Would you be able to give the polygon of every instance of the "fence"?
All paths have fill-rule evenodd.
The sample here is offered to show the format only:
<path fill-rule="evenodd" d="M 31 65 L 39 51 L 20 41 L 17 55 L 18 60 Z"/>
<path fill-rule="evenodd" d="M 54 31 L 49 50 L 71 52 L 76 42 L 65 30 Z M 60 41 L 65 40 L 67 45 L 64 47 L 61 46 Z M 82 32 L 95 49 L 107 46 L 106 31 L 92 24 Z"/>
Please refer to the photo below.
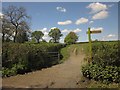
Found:
<path fill-rule="evenodd" d="M 58 52 L 45 52 L 49 54 L 45 57 L 50 58 L 52 58 L 54 60 L 58 60 L 59 62 L 60 58 L 60 53 Z M 6 61 L 5 61 L 1 64 L 0 62 L 0 65 L 4 64 L 10 62 L 12 62 L 12 60 L 8 60 Z M 42 53 L 42 52 L 41 51 L 41 53 Z M 43 53 L 44 53 L 44 52 L 43 51 Z M 2 60 L 1 59 L 1 61 L 2 61 Z"/>
<path fill-rule="evenodd" d="M 60 53 L 58 52 L 47 52 L 50 56 L 51 57 L 55 58 L 54 59 L 59 61 L 60 59 Z M 49 56 L 48 55 L 48 57 L 49 57 Z"/>

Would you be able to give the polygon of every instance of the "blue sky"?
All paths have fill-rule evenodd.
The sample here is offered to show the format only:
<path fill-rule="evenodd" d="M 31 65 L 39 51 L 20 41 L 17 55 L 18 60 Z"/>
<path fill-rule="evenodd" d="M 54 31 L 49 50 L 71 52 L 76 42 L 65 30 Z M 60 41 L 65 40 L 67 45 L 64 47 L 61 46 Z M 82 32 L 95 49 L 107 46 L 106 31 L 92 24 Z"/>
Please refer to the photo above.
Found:
<path fill-rule="evenodd" d="M 74 31 L 79 37 L 79 41 L 84 42 L 84 41 L 88 41 L 88 38 L 86 32 L 88 27 L 91 27 L 91 29 L 96 29 L 94 30 L 101 29 L 102 31 L 102 33 L 92 35 L 92 39 L 105 40 L 114 40 L 118 39 L 118 3 L 116 2 L 93 2 L 95 3 L 89 2 L 48 2 L 50 3 L 46 2 L 19 2 L 13 3 L 15 2 L 3 2 L 2 5 L 3 7 L 7 7 L 10 5 L 19 6 L 17 7 L 21 6 L 25 7 L 28 15 L 31 16 L 31 29 L 32 31 L 39 30 L 43 31 L 44 35 L 45 34 L 43 38 L 48 41 L 50 38 L 47 34 L 51 28 L 56 27 L 60 29 L 63 35 L 63 37 L 61 37 L 60 42 L 64 42 L 64 38 L 70 31 Z"/>

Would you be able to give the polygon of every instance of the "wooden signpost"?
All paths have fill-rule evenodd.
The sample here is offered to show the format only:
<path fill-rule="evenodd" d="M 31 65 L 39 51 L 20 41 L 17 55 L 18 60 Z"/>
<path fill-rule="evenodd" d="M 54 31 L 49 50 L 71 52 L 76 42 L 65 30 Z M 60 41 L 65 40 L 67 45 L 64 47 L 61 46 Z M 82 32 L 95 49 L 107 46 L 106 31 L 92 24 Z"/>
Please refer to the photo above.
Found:
<path fill-rule="evenodd" d="M 91 31 L 89 27 L 87 32 L 89 41 L 89 46 L 90 58 L 92 62 L 92 45 L 91 34 L 95 34 L 103 32 L 100 30 L 93 30 Z"/>

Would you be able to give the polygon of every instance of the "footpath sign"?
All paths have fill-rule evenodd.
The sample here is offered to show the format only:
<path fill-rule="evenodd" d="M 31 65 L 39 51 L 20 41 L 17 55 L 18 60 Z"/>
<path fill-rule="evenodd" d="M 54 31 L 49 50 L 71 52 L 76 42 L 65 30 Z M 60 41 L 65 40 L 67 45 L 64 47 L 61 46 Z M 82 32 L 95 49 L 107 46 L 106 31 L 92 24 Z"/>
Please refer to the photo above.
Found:
<path fill-rule="evenodd" d="M 90 58 L 92 62 L 92 45 L 91 34 L 95 34 L 103 32 L 100 30 L 93 30 L 91 31 L 89 27 L 88 30 L 86 33 L 88 34 L 89 46 Z"/>

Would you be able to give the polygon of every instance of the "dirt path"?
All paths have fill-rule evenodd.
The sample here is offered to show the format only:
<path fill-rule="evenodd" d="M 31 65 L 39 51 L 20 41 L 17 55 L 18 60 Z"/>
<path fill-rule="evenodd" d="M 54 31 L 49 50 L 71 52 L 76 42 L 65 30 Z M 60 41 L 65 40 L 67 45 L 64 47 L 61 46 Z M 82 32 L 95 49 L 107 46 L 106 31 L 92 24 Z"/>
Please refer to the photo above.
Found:
<path fill-rule="evenodd" d="M 38 71 L 33 72 L 23 75 L 19 75 L 7 78 L 4 78 L 3 81 L 3 87 L 7 87 L 26 88 L 33 87 L 33 88 L 37 87 L 42 88 L 77 88 L 78 86 L 77 87 L 77 82 L 78 82 L 82 74 L 80 70 L 81 70 L 81 65 L 83 65 L 84 61 L 83 62 L 84 58 L 84 54 L 82 53 L 78 53 L 76 56 L 75 52 L 76 54 L 76 49 L 74 49 L 74 50 L 71 54 L 70 58 L 63 63 L 58 65 L 56 65 L 52 67 Z"/>

